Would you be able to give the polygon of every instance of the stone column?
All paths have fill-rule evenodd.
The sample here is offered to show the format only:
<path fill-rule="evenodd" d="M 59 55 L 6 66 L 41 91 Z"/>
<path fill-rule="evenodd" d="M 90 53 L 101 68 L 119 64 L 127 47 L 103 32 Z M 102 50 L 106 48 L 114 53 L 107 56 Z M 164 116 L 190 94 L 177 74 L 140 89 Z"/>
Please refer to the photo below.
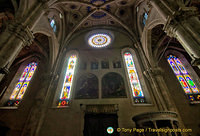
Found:
<path fill-rule="evenodd" d="M 24 18 L 17 18 L 13 21 L 8 23 L 6 29 L 0 36 L 0 81 L 1 81 L 5 73 L 9 72 L 8 71 L 7 69 L 11 66 L 12 63 L 15 59 L 18 54 L 24 46 L 29 46 L 32 42 L 34 38 L 33 33 L 30 31 L 32 30 L 34 26 L 43 14 L 44 14 L 45 10 L 44 10 L 47 6 L 47 4 L 45 3 L 39 2 L 41 3 L 37 3 L 33 8 L 28 11 Z"/>
<path fill-rule="evenodd" d="M 158 102 L 160 102 L 159 105 L 161 105 L 163 111 L 176 111 L 175 108 L 172 103 L 168 92 L 168 89 L 163 78 L 162 74 L 162 70 L 158 67 L 154 68 L 150 68 L 146 71 L 145 72 L 145 76 L 148 77 L 149 81 L 151 78 L 151 81 L 155 87 L 152 89 L 156 88 L 155 89 L 153 92 Z"/>
<path fill-rule="evenodd" d="M 40 89 L 36 95 L 33 105 L 31 108 L 30 112 L 27 119 L 23 130 L 21 136 L 37 136 L 37 132 L 36 132 L 38 125 L 39 127 L 39 122 L 43 113 L 44 109 L 48 107 L 44 107 L 44 102 L 46 98 L 47 91 L 52 77 L 49 71 L 48 72 L 44 72 L 44 73 L 40 75 L 40 80 L 43 81 L 39 84 L 40 88 Z"/>
<path fill-rule="evenodd" d="M 145 62 L 143 62 L 146 70 L 145 69 L 144 74 L 149 81 L 152 87 L 152 94 L 154 98 L 155 102 L 155 104 L 157 107 L 159 111 L 165 111 L 169 110 L 170 107 L 173 107 L 171 106 L 167 106 L 166 102 L 163 97 L 161 92 L 163 91 L 167 91 L 167 88 L 163 89 L 165 88 L 160 87 L 160 85 L 156 79 L 156 75 L 159 73 L 158 70 L 154 69 L 152 70 L 151 66 L 146 56 L 145 55 L 144 51 L 140 45 L 140 43 L 136 43 L 138 44 L 135 44 L 136 49 L 137 48 L 142 60 Z"/>
<path fill-rule="evenodd" d="M 181 43 L 183 47 L 191 57 L 193 60 L 192 64 L 198 66 L 200 69 L 200 44 L 199 40 L 200 38 L 200 34 L 197 38 L 197 35 L 192 35 L 195 34 L 195 30 L 193 34 L 185 29 L 190 27 L 189 25 L 185 23 L 184 25 L 180 24 L 177 21 L 176 24 L 171 24 L 173 23 L 166 25 L 166 26 L 165 30 L 169 36 L 174 37 Z M 200 27 L 200 22 L 199 25 Z M 190 20 L 189 18 L 188 20 Z"/>
<path fill-rule="evenodd" d="M 29 45 L 32 43 L 33 39 L 34 38 L 32 33 L 29 28 L 15 22 L 13 22 L 7 25 L 7 30 L 1 35 L 0 40 L 0 68 L 3 69 L 9 68 L 12 63 L 18 54 L 24 46 Z M 3 76 L 3 74 L 0 75 L 0 81 Z M 4 43 L 4 39 L 6 40 Z"/>
<path fill-rule="evenodd" d="M 161 111 L 166 111 L 167 109 L 166 105 L 163 99 L 161 94 L 160 93 L 160 89 L 159 85 L 155 79 L 154 75 L 151 69 L 152 68 L 148 68 L 145 72 L 144 70 L 144 74 L 147 78 L 151 84 L 152 86 L 152 90 L 153 96 L 155 100 L 157 106 L 160 112 Z"/>
<path fill-rule="evenodd" d="M 150 2 L 154 8 L 156 8 L 160 14 L 166 22 L 165 26 L 164 27 L 165 32 L 171 37 L 175 37 L 182 45 L 185 50 L 186 50 L 193 60 L 192 64 L 198 66 L 200 69 L 200 22 L 197 17 L 198 14 L 196 8 L 192 7 L 185 7 L 184 4 L 178 4 L 175 2 L 167 3 L 162 0 L 158 1 L 159 0 L 151 0 Z M 174 5 L 179 8 L 170 8 L 170 4 L 173 6 Z"/>
<path fill-rule="evenodd" d="M 169 90 L 166 84 L 165 83 L 162 73 L 163 73 L 162 69 L 158 67 L 154 67 L 156 68 L 152 68 L 152 73 L 156 81 L 159 86 L 160 90 L 160 95 L 161 93 L 162 98 L 164 101 L 166 106 L 169 111 L 176 111 L 173 102 L 172 104 L 172 99 L 170 99 Z"/>

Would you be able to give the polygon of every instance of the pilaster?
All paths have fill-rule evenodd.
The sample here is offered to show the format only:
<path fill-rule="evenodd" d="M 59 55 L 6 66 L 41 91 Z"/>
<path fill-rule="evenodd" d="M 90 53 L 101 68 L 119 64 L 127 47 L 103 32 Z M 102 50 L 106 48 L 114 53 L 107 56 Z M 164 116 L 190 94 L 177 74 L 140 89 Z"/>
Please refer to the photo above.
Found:
<path fill-rule="evenodd" d="M 157 86 L 154 92 L 154 95 L 158 98 L 154 98 L 159 100 L 157 101 L 160 101 L 159 105 L 162 105 L 164 111 L 175 111 L 175 107 L 173 107 L 173 105 L 170 99 L 169 92 L 168 94 L 168 89 L 164 81 L 163 77 L 163 73 L 162 69 L 158 67 L 153 67 L 155 68 L 150 68 L 145 71 L 144 70 L 144 74 L 149 80 L 152 79 L 154 83 L 153 82 L 154 86 Z M 150 82 L 152 82 L 151 80 Z"/>
<path fill-rule="evenodd" d="M 46 72 L 40 75 L 40 80 L 44 82 L 41 82 L 39 86 L 40 86 L 40 92 L 39 90 L 36 96 L 32 107 L 31 108 L 29 115 L 26 122 L 23 130 L 21 135 L 24 136 L 36 136 L 37 134 L 36 135 L 36 130 L 39 125 L 39 122 L 41 118 L 42 112 L 43 114 L 44 104 L 46 93 L 48 89 L 48 87 L 52 77 L 50 73 L 46 73 Z"/>

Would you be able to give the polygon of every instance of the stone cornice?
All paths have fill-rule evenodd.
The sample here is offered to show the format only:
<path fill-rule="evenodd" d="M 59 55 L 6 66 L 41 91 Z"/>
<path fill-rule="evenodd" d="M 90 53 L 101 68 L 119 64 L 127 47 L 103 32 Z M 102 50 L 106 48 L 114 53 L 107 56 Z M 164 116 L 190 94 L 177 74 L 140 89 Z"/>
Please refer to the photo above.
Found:
<path fill-rule="evenodd" d="M 85 105 L 84 111 L 87 113 L 116 113 L 118 110 L 118 105 L 114 104 L 95 104 L 97 105 L 93 104 L 95 105 Z"/>

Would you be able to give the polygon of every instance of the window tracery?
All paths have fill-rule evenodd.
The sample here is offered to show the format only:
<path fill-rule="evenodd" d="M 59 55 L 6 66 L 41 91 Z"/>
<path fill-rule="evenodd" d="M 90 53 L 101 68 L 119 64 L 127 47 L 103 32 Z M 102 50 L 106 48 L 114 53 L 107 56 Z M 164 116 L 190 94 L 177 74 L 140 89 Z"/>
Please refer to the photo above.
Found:
<path fill-rule="evenodd" d="M 31 62 L 33 63 L 29 63 L 28 66 L 26 66 L 22 74 L 11 95 L 8 102 L 7 103 L 8 106 L 18 106 L 24 95 L 32 78 L 34 74 L 36 69 L 37 69 L 37 63 L 35 62 Z"/>
<path fill-rule="evenodd" d="M 61 92 L 60 97 L 58 104 L 59 108 L 61 106 L 68 106 L 70 101 L 70 97 L 72 85 L 74 76 L 75 68 L 77 60 L 77 56 L 75 55 L 71 55 L 68 61 L 67 69 L 65 74 L 64 83 L 63 83 Z"/>
<path fill-rule="evenodd" d="M 126 66 L 127 74 L 128 74 L 129 82 L 130 83 L 133 96 L 135 103 L 144 103 L 145 101 L 143 92 L 140 82 L 137 72 L 136 68 L 134 63 L 132 54 L 130 52 L 126 52 L 123 54 L 124 56 Z"/>
<path fill-rule="evenodd" d="M 169 54 L 167 61 L 168 59 L 168 62 L 177 78 L 183 89 L 185 93 L 191 102 L 196 101 L 200 101 L 200 92 L 193 80 L 189 73 L 188 73 L 186 69 L 182 63 L 176 56 L 170 55 Z"/>

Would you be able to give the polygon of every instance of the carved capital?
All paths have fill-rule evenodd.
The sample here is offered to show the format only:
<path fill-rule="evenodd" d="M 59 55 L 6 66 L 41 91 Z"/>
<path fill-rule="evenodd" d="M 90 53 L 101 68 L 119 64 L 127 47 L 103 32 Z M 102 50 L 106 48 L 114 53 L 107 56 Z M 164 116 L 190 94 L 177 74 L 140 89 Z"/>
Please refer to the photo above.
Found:
<path fill-rule="evenodd" d="M 195 7 L 188 7 L 182 6 L 170 16 L 169 15 L 166 23 L 163 29 L 164 29 L 164 30 L 167 34 L 167 35 L 171 37 L 175 37 L 176 39 L 176 33 L 175 33 L 178 28 L 182 24 L 188 23 L 189 22 L 190 24 L 189 19 L 192 17 L 196 17 L 194 16 L 198 17 L 198 9 Z"/>
<path fill-rule="evenodd" d="M 163 70 L 161 68 L 157 67 L 153 68 L 150 68 L 143 72 L 144 74 L 147 78 L 148 79 L 150 79 L 150 75 L 151 77 L 154 76 L 158 76 L 163 74 Z"/>
<path fill-rule="evenodd" d="M 170 17 L 167 21 L 167 22 L 164 27 L 165 28 L 163 28 L 165 32 L 166 32 L 168 36 L 173 37 L 177 38 L 176 37 L 176 32 L 178 25 L 177 21 L 176 23 L 174 19 L 173 21 Z"/>
<path fill-rule="evenodd" d="M 9 72 L 8 68 L 4 67 L 2 68 L 0 68 L 0 74 L 8 74 Z"/>
<path fill-rule="evenodd" d="M 191 64 L 194 66 L 200 66 L 200 58 L 196 59 L 195 59 L 191 61 Z"/>
<path fill-rule="evenodd" d="M 8 65 L 10 63 L 6 63 L 8 64 L 1 68 L 0 69 L 0 74 L 8 74 L 9 72 Z"/>
<path fill-rule="evenodd" d="M 30 46 L 28 45 L 32 44 L 34 38 L 33 34 L 29 28 L 28 26 L 25 26 L 15 21 L 10 23 L 9 23 L 7 28 L 7 32 L 8 30 L 11 34 L 15 34 L 15 36 L 22 40 L 24 46 Z"/>

